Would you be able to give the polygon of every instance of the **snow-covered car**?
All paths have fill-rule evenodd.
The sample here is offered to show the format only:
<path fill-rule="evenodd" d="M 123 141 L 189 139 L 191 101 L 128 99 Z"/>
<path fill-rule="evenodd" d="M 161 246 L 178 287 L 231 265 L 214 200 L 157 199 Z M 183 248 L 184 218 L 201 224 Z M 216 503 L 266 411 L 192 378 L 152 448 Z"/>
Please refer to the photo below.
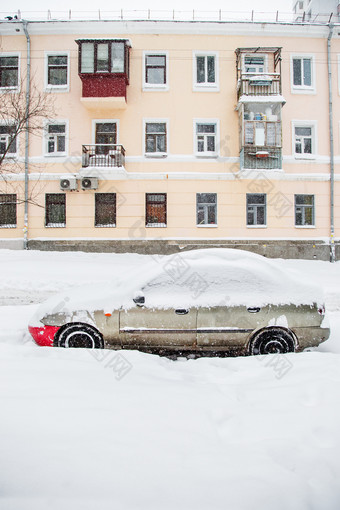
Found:
<path fill-rule="evenodd" d="M 169 256 L 155 256 L 151 263 L 142 266 L 136 271 L 104 284 L 79 287 L 51 298 L 41 305 L 29 324 L 29 331 L 38 345 L 47 346 L 126 349 L 137 349 L 150 352 L 185 353 L 230 353 L 257 354 L 293 352 L 316 346 L 327 339 L 330 333 L 326 318 L 322 289 L 309 282 L 302 281 L 280 269 L 272 262 L 261 256 L 241 250 L 211 248 L 184 252 Z"/>

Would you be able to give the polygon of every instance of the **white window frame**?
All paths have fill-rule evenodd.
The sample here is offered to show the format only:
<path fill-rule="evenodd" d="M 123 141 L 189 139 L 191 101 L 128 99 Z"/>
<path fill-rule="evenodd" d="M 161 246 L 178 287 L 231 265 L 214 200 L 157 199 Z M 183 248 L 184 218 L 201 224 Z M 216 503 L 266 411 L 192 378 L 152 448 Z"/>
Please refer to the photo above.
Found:
<path fill-rule="evenodd" d="M 170 123 L 168 118 L 143 118 L 143 128 L 142 137 L 143 135 L 142 145 L 145 157 L 150 158 L 164 158 L 168 156 L 170 152 L 169 135 L 169 125 Z M 166 152 L 146 152 L 146 123 L 166 123 Z"/>
<path fill-rule="evenodd" d="M 19 154 L 19 148 L 20 138 L 20 134 L 19 134 L 16 139 L 16 152 L 14 153 L 7 153 L 4 159 L 4 161 L 11 159 L 17 159 Z M 3 126 L 13 126 L 16 124 L 3 121 L 0 121 L 0 125 Z M 0 137 L 3 136 L 5 135 L 0 135 Z M 1 91 L 1 87 L 0 89 Z"/>
<path fill-rule="evenodd" d="M 295 159 L 316 159 L 318 152 L 318 146 L 317 125 L 317 121 L 313 121 L 303 120 L 302 121 L 296 120 L 292 120 L 292 153 Z M 300 154 L 295 152 L 295 127 L 308 127 L 312 128 L 312 154 L 304 153 Z"/>
<path fill-rule="evenodd" d="M 219 92 L 219 52 L 215 51 L 205 51 L 193 50 L 193 91 Z M 207 57 L 212 55 L 215 59 L 215 82 L 211 83 L 207 82 L 201 83 L 197 83 L 197 57 Z"/>
<path fill-rule="evenodd" d="M 196 227 L 201 228 L 208 228 L 217 227 L 217 204 L 218 196 L 217 192 L 197 192 L 196 195 Z M 199 224 L 197 221 L 198 211 L 199 207 L 204 207 L 204 215 L 207 220 L 208 214 L 208 207 L 210 206 L 215 206 L 215 222 L 213 223 L 209 223 L 207 222 Z M 211 195 L 215 195 L 216 199 L 215 203 L 203 202 L 199 203 L 198 200 L 198 195 L 203 195 L 201 194 Z"/>
<path fill-rule="evenodd" d="M 267 213 L 268 215 L 267 206 L 268 206 L 267 193 L 246 193 L 246 227 L 249 228 L 267 228 Z M 260 206 L 264 208 L 264 218 L 265 222 L 262 224 L 258 223 L 252 224 L 248 224 L 248 207 L 255 207 L 255 211 L 256 221 L 258 214 L 257 210 Z M 249 204 L 248 206 L 248 196 L 251 195 L 259 195 L 264 196 L 264 204 Z"/>
<path fill-rule="evenodd" d="M 201 158 L 216 158 L 219 156 L 220 134 L 219 123 L 219 119 L 201 118 L 195 118 L 193 121 L 193 141 L 194 153 L 196 157 Z M 215 135 L 215 151 L 209 151 L 199 152 L 197 149 L 197 124 L 213 124 L 216 126 Z"/>
<path fill-rule="evenodd" d="M 258 74 L 261 75 L 268 73 L 268 56 L 267 54 L 259 53 L 253 53 L 249 52 L 242 55 L 242 74 L 243 74 L 247 76 L 254 76 Z M 264 59 L 264 70 L 263 72 L 247 73 L 245 71 L 245 58 L 248 57 L 263 57 Z"/>
<path fill-rule="evenodd" d="M 45 69 L 44 84 L 46 91 L 55 92 L 69 92 L 70 88 L 70 51 L 66 50 L 67 51 L 61 51 L 54 50 L 52 51 L 45 51 L 44 56 L 44 65 Z M 48 56 L 62 56 L 67 55 L 67 83 L 62 85 L 53 85 L 48 83 Z"/>
<path fill-rule="evenodd" d="M 0 91 L 5 91 L 7 90 L 13 92 L 19 92 L 20 88 L 21 64 L 21 54 L 18 52 L 0 52 L 0 57 L 18 57 L 18 82 L 16 86 L 2 87 L 0 85 Z"/>
<path fill-rule="evenodd" d="M 315 202 L 316 202 L 314 193 L 295 193 L 294 196 L 294 224 L 295 228 L 299 229 L 303 229 L 309 228 L 311 229 L 316 228 L 316 211 Z M 308 207 L 312 207 L 312 215 L 313 223 L 311 224 L 296 225 L 296 211 L 297 207 L 301 207 L 303 210 L 302 216 L 305 216 L 305 209 Z M 311 205 L 307 205 L 303 204 L 297 205 L 296 202 L 296 196 L 305 196 L 303 195 L 312 196 L 313 196 L 313 204 Z"/>
<path fill-rule="evenodd" d="M 142 67 L 143 85 L 143 91 L 169 91 L 169 56 L 168 51 L 161 50 L 157 51 L 143 51 Z M 157 55 L 161 56 L 165 56 L 166 73 L 165 80 L 165 84 L 151 84 L 146 82 L 146 57 L 149 56 L 157 56 Z"/>
<path fill-rule="evenodd" d="M 290 55 L 290 63 L 291 85 L 291 92 L 294 94 L 316 94 L 316 76 L 315 59 L 315 55 L 308 53 L 295 53 Z M 294 81 L 293 60 L 296 59 L 311 59 L 311 86 L 301 85 L 294 85 Z"/>
<path fill-rule="evenodd" d="M 52 158 L 58 158 L 67 156 L 69 151 L 69 123 L 68 119 L 50 119 L 45 121 L 44 125 L 43 148 L 43 153 L 45 157 Z M 65 125 L 65 152 L 57 152 L 49 153 L 48 150 L 48 136 L 49 138 L 48 129 L 48 125 Z"/>
<path fill-rule="evenodd" d="M 93 119 L 92 122 L 92 144 L 96 144 L 96 124 L 99 123 L 116 123 L 117 128 L 116 129 L 116 142 L 117 146 L 120 142 L 119 141 L 119 134 L 120 130 L 119 119 Z"/>

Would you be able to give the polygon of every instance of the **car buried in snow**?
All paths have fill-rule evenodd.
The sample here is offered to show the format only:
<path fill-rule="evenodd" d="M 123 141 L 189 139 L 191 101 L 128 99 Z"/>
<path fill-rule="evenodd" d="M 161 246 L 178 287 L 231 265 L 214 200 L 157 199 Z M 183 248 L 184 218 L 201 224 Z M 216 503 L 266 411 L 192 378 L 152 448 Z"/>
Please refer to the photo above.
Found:
<path fill-rule="evenodd" d="M 41 304 L 29 325 L 29 330 L 36 343 L 43 346 L 125 349 L 137 349 L 142 351 L 178 355 L 193 354 L 197 355 L 260 354 L 295 352 L 317 346 L 328 338 L 330 333 L 326 319 L 322 289 L 314 284 L 297 279 L 294 275 L 280 269 L 276 263 L 256 254 L 240 250 L 211 248 L 184 252 L 167 256 L 154 256 L 151 262 L 142 266 L 138 270 L 113 281 L 75 288 L 53 297 Z"/>

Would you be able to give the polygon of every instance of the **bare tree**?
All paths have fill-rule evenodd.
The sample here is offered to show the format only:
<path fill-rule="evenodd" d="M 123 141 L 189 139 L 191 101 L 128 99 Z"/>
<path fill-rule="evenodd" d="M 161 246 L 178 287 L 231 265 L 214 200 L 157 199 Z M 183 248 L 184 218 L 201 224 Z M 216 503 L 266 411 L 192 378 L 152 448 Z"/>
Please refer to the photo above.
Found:
<path fill-rule="evenodd" d="M 5 186 L 7 192 L 15 192 L 18 184 L 9 175 L 23 171 L 22 163 L 19 163 L 17 156 L 18 140 L 26 133 L 33 134 L 41 134 L 43 130 L 44 120 L 53 119 L 55 114 L 53 97 L 47 92 L 42 91 L 33 81 L 30 85 L 29 101 L 27 105 L 26 88 L 26 80 L 24 76 L 15 89 L 4 89 L 0 91 L 0 180 Z M 30 193 L 29 201 L 34 201 L 32 193 Z M 36 184 L 33 189 L 37 187 Z"/>

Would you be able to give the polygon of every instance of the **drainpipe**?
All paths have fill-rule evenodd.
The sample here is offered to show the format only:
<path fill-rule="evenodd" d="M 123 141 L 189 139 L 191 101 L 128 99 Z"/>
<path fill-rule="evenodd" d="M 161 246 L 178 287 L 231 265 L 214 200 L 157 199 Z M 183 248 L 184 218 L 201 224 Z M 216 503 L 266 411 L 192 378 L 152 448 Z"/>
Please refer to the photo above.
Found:
<path fill-rule="evenodd" d="M 30 59 L 31 55 L 30 37 L 27 29 L 28 23 L 25 19 L 22 23 L 27 42 L 27 65 L 26 88 L 26 115 L 25 138 L 25 170 L 24 191 L 25 195 L 24 202 L 24 249 L 28 250 L 28 190 L 29 178 L 28 174 L 29 168 L 29 118 L 30 94 L 30 79 L 31 63 Z"/>
<path fill-rule="evenodd" d="M 335 263 L 336 257 L 335 253 L 334 232 L 334 152 L 333 129 L 333 114 L 332 91 L 332 80 L 331 57 L 331 40 L 333 33 L 334 25 L 329 23 L 329 33 L 327 41 L 327 51 L 328 73 L 329 104 L 329 126 L 330 148 L 330 261 Z"/>

